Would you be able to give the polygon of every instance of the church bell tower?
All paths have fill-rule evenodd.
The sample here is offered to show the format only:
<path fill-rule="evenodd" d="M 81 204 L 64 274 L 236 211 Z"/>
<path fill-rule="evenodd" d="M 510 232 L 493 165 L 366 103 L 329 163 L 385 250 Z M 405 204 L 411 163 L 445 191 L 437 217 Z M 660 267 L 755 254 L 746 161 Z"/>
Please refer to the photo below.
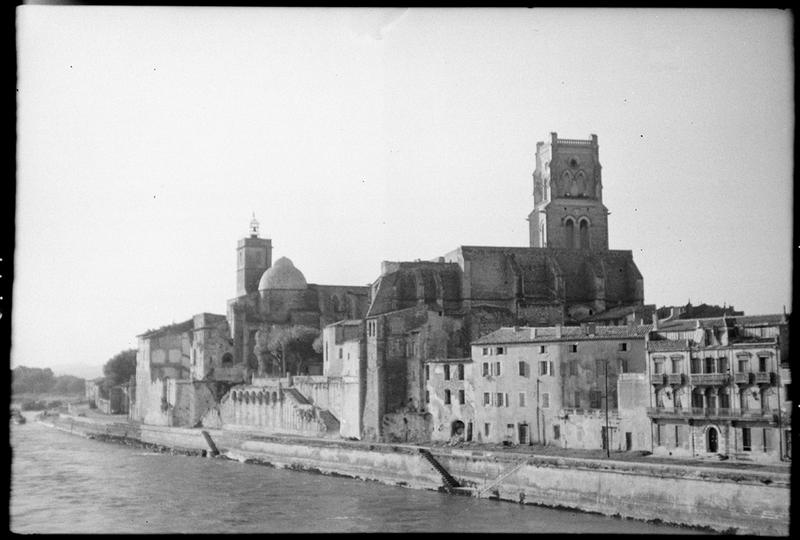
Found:
<path fill-rule="evenodd" d="M 535 170 L 533 176 L 534 209 L 529 215 L 530 246 L 601 251 L 608 250 L 607 210 L 602 201 L 602 185 L 597 136 L 593 134 L 589 140 L 559 139 L 556 133 L 551 133 L 550 142 L 537 142 Z"/>
<path fill-rule="evenodd" d="M 258 290 L 258 284 L 262 275 L 271 265 L 271 258 L 272 252 L 271 239 L 259 238 L 259 224 L 254 215 L 250 223 L 249 236 L 238 241 L 237 250 L 237 297 L 243 296 Z"/>

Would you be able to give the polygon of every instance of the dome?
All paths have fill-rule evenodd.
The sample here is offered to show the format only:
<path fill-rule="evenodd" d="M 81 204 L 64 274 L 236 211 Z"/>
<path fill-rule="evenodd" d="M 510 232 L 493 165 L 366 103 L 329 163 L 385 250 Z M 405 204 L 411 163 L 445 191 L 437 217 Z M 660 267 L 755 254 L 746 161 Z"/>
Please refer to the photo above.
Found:
<path fill-rule="evenodd" d="M 302 273 L 293 264 L 291 260 L 285 257 L 281 257 L 268 269 L 262 275 L 258 287 L 260 291 L 267 290 L 302 290 L 307 288 L 307 283 Z"/>

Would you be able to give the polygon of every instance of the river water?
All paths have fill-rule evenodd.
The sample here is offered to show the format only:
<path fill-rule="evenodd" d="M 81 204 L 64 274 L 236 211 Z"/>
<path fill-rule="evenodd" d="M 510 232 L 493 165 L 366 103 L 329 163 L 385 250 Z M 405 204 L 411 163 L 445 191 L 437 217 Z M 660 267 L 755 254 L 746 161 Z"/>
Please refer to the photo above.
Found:
<path fill-rule="evenodd" d="M 9 528 L 16 533 L 249 533 L 314 532 L 478 532 L 683 534 L 694 532 L 689 529 L 483 499 L 477 499 L 267 467 L 224 460 L 153 453 L 143 449 L 85 439 L 36 423 L 28 412 L 28 424 L 11 426 L 12 467 Z"/>

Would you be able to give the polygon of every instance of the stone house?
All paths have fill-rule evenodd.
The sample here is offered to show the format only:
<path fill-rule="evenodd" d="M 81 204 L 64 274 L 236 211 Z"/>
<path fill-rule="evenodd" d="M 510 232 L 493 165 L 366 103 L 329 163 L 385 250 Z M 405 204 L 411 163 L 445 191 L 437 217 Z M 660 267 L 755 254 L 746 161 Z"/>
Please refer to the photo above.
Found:
<path fill-rule="evenodd" d="M 645 340 L 650 325 L 600 326 L 589 323 L 576 327 L 512 327 L 502 328 L 473 342 L 472 351 L 475 403 L 475 420 L 478 441 L 498 443 L 558 445 L 567 448 L 597 449 L 609 447 L 614 450 L 638 450 L 644 441 L 634 436 L 635 408 L 621 415 L 618 406 L 618 386 L 624 373 L 630 381 L 630 374 L 645 374 Z M 643 406 L 638 413 L 644 414 Z"/>
<path fill-rule="evenodd" d="M 650 416 L 654 453 L 677 456 L 708 456 L 723 455 L 757 461 L 775 461 L 791 456 L 791 372 L 789 362 L 789 326 L 788 315 L 719 317 L 661 322 L 650 334 L 647 350 L 647 367 L 650 386 Z"/>

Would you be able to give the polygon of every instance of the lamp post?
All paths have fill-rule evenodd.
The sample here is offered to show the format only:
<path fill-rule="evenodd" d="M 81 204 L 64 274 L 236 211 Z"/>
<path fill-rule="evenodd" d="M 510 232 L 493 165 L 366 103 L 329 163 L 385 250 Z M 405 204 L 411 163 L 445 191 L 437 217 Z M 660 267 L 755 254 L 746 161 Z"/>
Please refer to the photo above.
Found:
<path fill-rule="evenodd" d="M 537 443 L 541 444 L 540 417 L 540 382 L 541 382 L 539 378 L 537 378 L 536 407 L 536 415 L 537 437 Z"/>
<path fill-rule="evenodd" d="M 606 435 L 605 440 L 606 443 L 607 457 L 610 458 L 610 448 L 611 444 L 610 439 L 609 423 L 608 414 L 608 359 L 604 359 L 605 383 L 605 431 Z"/>

